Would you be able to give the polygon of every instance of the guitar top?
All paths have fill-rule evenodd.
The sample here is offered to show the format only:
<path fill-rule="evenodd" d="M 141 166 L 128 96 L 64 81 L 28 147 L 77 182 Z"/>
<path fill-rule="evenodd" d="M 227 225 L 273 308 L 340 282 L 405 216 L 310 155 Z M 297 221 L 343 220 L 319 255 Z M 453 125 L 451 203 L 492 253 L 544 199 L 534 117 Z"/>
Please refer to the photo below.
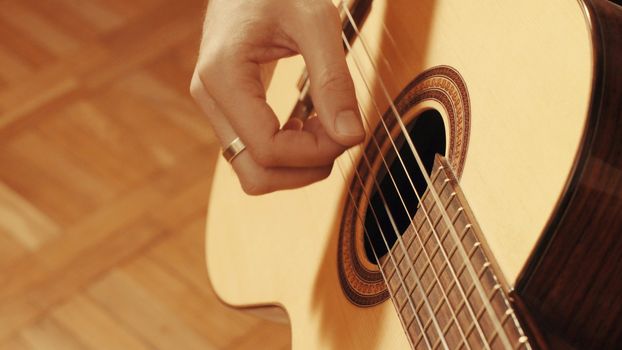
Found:
<path fill-rule="evenodd" d="M 227 162 L 218 162 L 212 193 L 207 230 L 207 264 L 213 286 L 223 302 L 242 309 L 281 310 L 282 321 L 291 323 L 293 349 L 614 349 L 622 343 L 622 98 L 622 6 L 607 0 L 494 1 L 468 2 L 445 1 L 361 0 L 339 5 L 343 19 L 343 40 L 368 136 L 366 142 L 339 157 L 329 179 L 305 188 L 255 197 L 244 195 Z M 299 57 L 279 62 L 267 98 L 281 119 L 313 117 L 310 82 Z"/>

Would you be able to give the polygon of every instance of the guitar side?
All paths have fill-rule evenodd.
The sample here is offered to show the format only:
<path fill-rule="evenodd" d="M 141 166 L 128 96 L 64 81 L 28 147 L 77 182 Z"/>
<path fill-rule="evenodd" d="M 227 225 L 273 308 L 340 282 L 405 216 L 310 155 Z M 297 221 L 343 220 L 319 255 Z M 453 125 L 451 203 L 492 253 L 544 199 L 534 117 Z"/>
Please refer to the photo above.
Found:
<path fill-rule="evenodd" d="M 622 342 L 622 241 L 622 165 L 622 38 L 622 7 L 610 1 L 591 1 L 584 4 L 593 35 L 595 62 L 594 87 L 588 121 L 579 153 L 565 193 L 516 284 L 516 296 L 540 326 L 553 348 L 585 348 L 606 349 L 618 347 Z"/>

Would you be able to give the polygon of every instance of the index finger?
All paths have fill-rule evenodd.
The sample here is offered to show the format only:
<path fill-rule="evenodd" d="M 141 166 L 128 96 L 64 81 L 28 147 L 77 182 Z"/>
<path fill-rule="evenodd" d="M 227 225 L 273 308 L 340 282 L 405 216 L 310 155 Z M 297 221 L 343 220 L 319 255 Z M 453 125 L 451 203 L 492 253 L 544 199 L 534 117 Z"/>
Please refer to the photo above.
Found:
<path fill-rule="evenodd" d="M 259 62 L 237 60 L 223 62 L 217 66 L 207 66 L 199 71 L 199 76 L 206 89 L 226 115 L 238 135 L 246 145 L 254 160 L 262 166 L 297 167 L 316 167 L 330 165 L 338 155 L 344 151 L 345 147 L 334 141 L 323 129 L 305 130 L 281 130 L 277 117 L 271 107 L 267 104 L 265 91 L 261 79 Z"/>

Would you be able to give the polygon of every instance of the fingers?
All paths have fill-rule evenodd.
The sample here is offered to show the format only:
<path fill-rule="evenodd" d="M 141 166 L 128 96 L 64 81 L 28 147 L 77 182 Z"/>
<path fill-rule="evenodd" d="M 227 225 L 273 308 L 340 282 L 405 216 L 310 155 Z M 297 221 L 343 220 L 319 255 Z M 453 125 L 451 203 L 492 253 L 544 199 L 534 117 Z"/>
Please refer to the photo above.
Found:
<path fill-rule="evenodd" d="M 232 166 L 238 175 L 242 188 L 247 194 L 254 195 L 259 195 L 279 190 L 298 188 L 324 179 L 330 175 L 332 169 L 332 165 L 323 167 L 303 168 L 264 168 L 255 162 L 249 153 L 243 152 L 233 160 Z"/>
<path fill-rule="evenodd" d="M 350 146 L 363 142 L 365 135 L 357 103 L 354 86 L 346 62 L 341 33 L 341 21 L 337 10 L 330 2 L 318 1 L 306 17 L 297 23 L 303 27 L 298 30 L 293 30 L 293 39 L 297 44 L 308 68 L 311 84 L 311 93 L 315 108 L 325 130 L 332 139 L 345 146 Z"/>
<path fill-rule="evenodd" d="M 323 130 L 313 133 L 308 131 L 287 129 L 281 130 L 276 116 L 266 101 L 264 86 L 262 82 L 260 64 L 256 62 L 246 61 L 239 58 L 224 61 L 218 60 L 200 68 L 199 75 L 208 94 L 214 98 L 239 136 L 245 143 L 256 162 L 265 167 L 293 167 L 326 166 L 332 164 L 333 160 L 345 150 L 344 146 L 336 142 Z"/>
<path fill-rule="evenodd" d="M 212 0 L 206 17 L 199 58 L 191 86 L 192 95 L 208 116 L 223 147 L 238 136 L 248 148 L 231 162 L 246 192 L 256 194 L 305 185 L 328 176 L 335 159 L 348 148 L 363 141 L 365 134 L 360 117 L 352 80 L 349 74 L 341 41 L 341 25 L 337 10 L 329 0 L 275 0 L 250 2 L 243 0 Z M 266 101 L 266 89 L 272 74 L 267 64 L 296 53 L 302 53 L 310 74 L 312 99 L 319 117 L 307 121 L 291 120 L 281 127 L 275 114 Z"/>
<path fill-rule="evenodd" d="M 316 182 L 325 178 L 330 174 L 332 166 L 301 168 L 266 168 L 257 163 L 249 153 L 242 151 L 232 162 L 232 166 L 237 175 L 243 190 L 249 195 L 260 195 L 278 190 L 296 188 Z M 209 119 L 222 146 L 225 147 L 235 138 L 237 134 L 215 102 L 209 95 L 195 72 L 192 79 L 190 88 L 192 96 Z M 291 122 L 285 125 L 292 131 L 301 131 L 304 125 L 301 120 Z"/>

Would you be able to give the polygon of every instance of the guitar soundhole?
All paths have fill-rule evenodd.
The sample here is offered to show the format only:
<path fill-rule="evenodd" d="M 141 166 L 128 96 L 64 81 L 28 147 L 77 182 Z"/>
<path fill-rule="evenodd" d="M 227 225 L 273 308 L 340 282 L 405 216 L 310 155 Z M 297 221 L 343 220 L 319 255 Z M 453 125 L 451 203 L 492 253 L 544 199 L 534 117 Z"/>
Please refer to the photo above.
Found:
<path fill-rule="evenodd" d="M 423 195 L 426 189 L 426 184 L 406 137 L 400 131 L 400 124 L 390 108 L 382 117 L 384 123 L 378 123 L 373 133 L 373 141 L 367 144 L 365 150 L 366 157 L 362 158 L 356 166 L 357 170 L 352 180 L 342 216 L 338 249 L 338 272 L 343 291 L 354 304 L 361 306 L 371 306 L 386 300 L 389 295 L 377 262 L 397 240 L 397 235 L 405 232 L 416 212 L 418 201 L 413 184 L 418 194 Z M 417 150 L 428 174 L 433 166 L 434 156 L 438 153 L 446 156 L 458 178 L 463 170 L 469 140 L 470 124 L 470 105 L 465 81 L 456 70 L 447 66 L 438 66 L 422 73 L 407 85 L 394 102 L 394 106 Z"/>
<path fill-rule="evenodd" d="M 388 152 L 384 156 L 387 165 L 382 162 L 374 183 L 369 206 L 365 214 L 364 226 L 368 236 L 364 242 L 365 252 L 368 260 L 373 263 L 378 259 L 385 255 L 397 239 L 397 234 L 403 234 L 411 223 L 412 219 L 417 211 L 418 203 L 417 195 L 422 196 L 425 192 L 427 185 L 411 149 L 404 135 L 400 134 L 394 141 L 396 147 L 390 147 Z M 427 110 L 406 126 L 410 137 L 414 144 L 424 164 L 426 171 L 430 174 L 436 154 L 446 155 L 446 137 L 443 119 L 440 113 L 435 110 Z"/>

